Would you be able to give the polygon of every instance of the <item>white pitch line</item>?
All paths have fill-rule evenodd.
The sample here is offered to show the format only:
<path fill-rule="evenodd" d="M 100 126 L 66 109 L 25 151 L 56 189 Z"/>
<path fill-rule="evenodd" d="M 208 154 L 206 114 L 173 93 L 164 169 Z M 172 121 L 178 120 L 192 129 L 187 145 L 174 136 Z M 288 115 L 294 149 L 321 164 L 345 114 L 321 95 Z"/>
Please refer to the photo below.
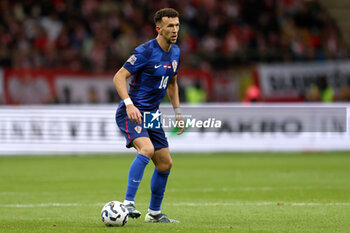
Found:
<path fill-rule="evenodd" d="M 249 191 L 247 192 L 254 191 L 265 191 L 286 190 L 311 190 L 315 189 L 330 190 L 347 190 L 350 188 L 342 187 L 324 187 L 304 186 L 298 186 L 294 187 L 232 187 L 212 188 L 182 188 L 176 189 L 178 188 L 173 188 L 167 189 L 167 192 L 216 192 L 218 191 L 222 192 L 241 191 Z"/>
<path fill-rule="evenodd" d="M 39 194 L 42 195 L 50 195 L 59 193 L 63 193 L 61 192 L 0 192 L 0 195 L 3 196 L 21 195 Z"/>
<path fill-rule="evenodd" d="M 39 203 L 37 204 L 1 204 L 0 207 L 17 208 L 29 208 L 46 207 L 69 207 L 76 206 L 80 206 L 83 204 L 75 203 Z"/>
<path fill-rule="evenodd" d="M 275 205 L 288 206 L 350 206 L 350 203 L 307 203 L 287 202 L 281 202 L 275 201 L 277 202 L 238 202 L 218 203 L 192 203 L 188 202 L 182 203 L 172 203 L 166 205 L 181 206 L 271 206 Z"/>
<path fill-rule="evenodd" d="M 339 202 L 331 203 L 320 203 L 308 202 L 304 203 L 296 202 L 280 202 L 277 201 L 273 202 L 231 202 L 221 203 L 223 202 L 216 203 L 202 202 L 204 203 L 194 202 L 167 203 L 166 205 L 173 206 L 187 206 L 195 207 L 218 206 L 350 206 L 350 203 L 343 203 Z M 50 207 L 67 207 L 90 206 L 102 206 L 106 203 L 95 203 L 91 204 L 77 203 L 40 203 L 36 204 L 0 204 L 0 208 L 27 208 Z M 147 203 L 139 203 L 142 205 Z"/>
<path fill-rule="evenodd" d="M 170 188 L 165 191 L 168 192 L 218 192 L 216 191 L 222 192 L 245 191 L 249 192 L 252 191 L 261 191 L 292 190 L 312 190 L 316 189 L 329 190 L 349 190 L 350 188 L 350 187 L 336 187 L 328 186 L 322 187 L 310 186 L 306 186 L 284 187 L 277 187 L 279 186 L 273 187 L 266 186 L 264 187 L 231 187 L 211 188 L 207 187 L 199 188 Z M 63 194 L 70 193 L 68 192 L 0 192 L 0 196 L 24 195 L 38 194 L 42 195 Z"/>

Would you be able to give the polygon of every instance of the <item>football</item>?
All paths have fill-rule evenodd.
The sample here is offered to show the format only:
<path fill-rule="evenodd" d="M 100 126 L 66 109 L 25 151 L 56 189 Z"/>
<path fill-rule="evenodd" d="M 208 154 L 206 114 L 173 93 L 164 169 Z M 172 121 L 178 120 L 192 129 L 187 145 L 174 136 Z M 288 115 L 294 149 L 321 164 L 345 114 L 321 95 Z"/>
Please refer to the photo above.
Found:
<path fill-rule="evenodd" d="M 128 211 L 124 204 L 118 201 L 111 201 L 104 205 L 101 212 L 101 218 L 103 223 L 107 226 L 123 226 L 127 223 L 128 219 Z"/>

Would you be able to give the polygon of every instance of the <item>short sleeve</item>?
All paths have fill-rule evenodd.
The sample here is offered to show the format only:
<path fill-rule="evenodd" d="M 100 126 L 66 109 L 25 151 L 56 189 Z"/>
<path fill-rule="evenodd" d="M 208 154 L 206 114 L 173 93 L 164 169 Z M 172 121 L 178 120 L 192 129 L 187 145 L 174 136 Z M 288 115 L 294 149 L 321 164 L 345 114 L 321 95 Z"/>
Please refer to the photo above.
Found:
<path fill-rule="evenodd" d="M 179 74 L 178 73 L 179 68 L 181 60 L 179 60 L 176 64 L 176 69 L 174 70 L 176 70 L 174 74 L 175 75 Z M 173 66 L 175 65 L 174 63 Z"/>
<path fill-rule="evenodd" d="M 175 59 L 172 63 L 172 65 L 174 69 L 174 75 L 177 75 L 178 74 L 179 66 L 180 68 L 181 58 L 181 54 L 180 49 L 176 46 L 174 57 Z"/>
<path fill-rule="evenodd" d="M 147 61 L 147 59 L 140 53 L 136 51 L 133 51 L 133 52 L 129 58 L 124 64 L 123 67 L 129 71 L 132 75 L 134 74 L 144 66 L 146 65 Z"/>

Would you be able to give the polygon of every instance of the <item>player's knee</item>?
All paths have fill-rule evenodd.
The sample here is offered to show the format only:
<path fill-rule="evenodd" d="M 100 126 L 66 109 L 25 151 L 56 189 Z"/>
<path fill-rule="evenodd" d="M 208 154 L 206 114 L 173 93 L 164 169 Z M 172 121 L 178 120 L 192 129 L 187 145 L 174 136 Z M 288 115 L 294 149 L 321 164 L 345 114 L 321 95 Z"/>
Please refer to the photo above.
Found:
<path fill-rule="evenodd" d="M 166 172 L 171 170 L 173 164 L 172 160 L 169 161 L 165 163 L 162 163 L 157 166 L 157 170 L 161 172 Z"/>
<path fill-rule="evenodd" d="M 167 165 L 167 171 L 170 171 L 172 167 L 173 163 L 172 160 L 170 160 Z"/>
<path fill-rule="evenodd" d="M 154 147 L 152 146 L 144 146 L 140 149 L 139 153 L 146 156 L 150 158 L 152 158 L 152 157 L 154 153 Z"/>

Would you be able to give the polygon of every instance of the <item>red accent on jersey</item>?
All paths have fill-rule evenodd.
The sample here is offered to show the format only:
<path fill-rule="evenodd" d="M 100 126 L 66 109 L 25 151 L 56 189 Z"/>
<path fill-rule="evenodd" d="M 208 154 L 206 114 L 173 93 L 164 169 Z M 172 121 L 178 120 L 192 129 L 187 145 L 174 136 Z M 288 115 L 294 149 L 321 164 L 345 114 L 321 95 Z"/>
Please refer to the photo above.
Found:
<path fill-rule="evenodd" d="M 137 75 L 138 72 L 137 71 L 134 75 L 134 80 L 132 84 L 133 87 L 136 81 Z"/>
<path fill-rule="evenodd" d="M 128 136 L 129 141 L 131 142 L 131 140 L 130 135 L 128 130 L 127 117 L 126 120 L 126 132 Z"/>

